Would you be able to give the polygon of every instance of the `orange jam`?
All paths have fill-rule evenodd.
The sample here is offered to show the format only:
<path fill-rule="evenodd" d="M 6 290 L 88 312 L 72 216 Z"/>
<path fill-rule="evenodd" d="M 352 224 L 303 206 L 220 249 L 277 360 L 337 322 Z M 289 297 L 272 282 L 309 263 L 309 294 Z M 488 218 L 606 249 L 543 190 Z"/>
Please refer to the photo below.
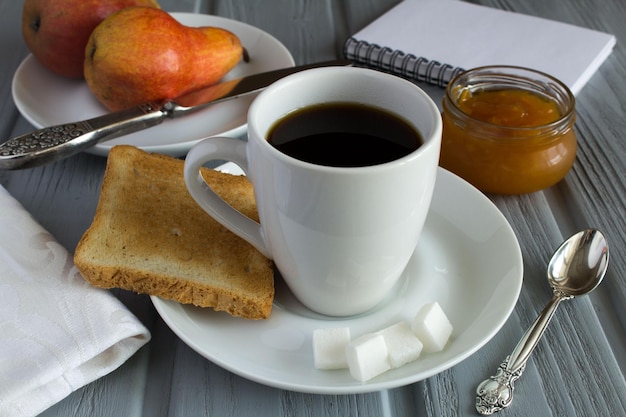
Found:
<path fill-rule="evenodd" d="M 576 141 L 573 125 L 575 117 L 574 108 L 574 97 L 566 86 L 551 77 L 541 73 L 517 67 L 484 67 L 469 71 L 455 78 L 448 86 L 443 102 L 443 133 L 440 165 L 465 179 L 484 192 L 506 194 L 523 194 L 543 189 L 555 184 L 565 176 L 573 164 L 576 152 Z"/>
<path fill-rule="evenodd" d="M 544 125 L 557 121 L 561 116 L 560 110 L 554 101 L 525 90 L 511 89 L 487 90 L 472 94 L 467 90 L 462 92 L 457 103 L 460 110 L 467 115 L 478 120 L 495 125 L 513 127 L 532 127 Z"/>

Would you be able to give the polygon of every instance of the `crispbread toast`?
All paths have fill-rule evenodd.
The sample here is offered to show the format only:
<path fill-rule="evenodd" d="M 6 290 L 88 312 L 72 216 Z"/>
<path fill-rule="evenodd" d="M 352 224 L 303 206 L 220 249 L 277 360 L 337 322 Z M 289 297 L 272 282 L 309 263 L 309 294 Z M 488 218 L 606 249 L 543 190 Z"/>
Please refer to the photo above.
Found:
<path fill-rule="evenodd" d="M 99 201 L 93 221 L 76 248 L 74 262 L 85 279 L 95 286 L 106 288 L 115 287 L 227 312 L 234 316 L 252 319 L 269 318 L 274 295 L 274 283 L 272 263 L 249 244 L 219 224 L 201 209 L 187 191 L 183 177 L 183 161 L 171 157 L 148 153 L 131 146 L 122 145 L 112 148 L 109 155 Z M 205 169 L 201 175 L 223 199 L 249 217 L 258 219 L 251 183 L 246 178 Z"/>

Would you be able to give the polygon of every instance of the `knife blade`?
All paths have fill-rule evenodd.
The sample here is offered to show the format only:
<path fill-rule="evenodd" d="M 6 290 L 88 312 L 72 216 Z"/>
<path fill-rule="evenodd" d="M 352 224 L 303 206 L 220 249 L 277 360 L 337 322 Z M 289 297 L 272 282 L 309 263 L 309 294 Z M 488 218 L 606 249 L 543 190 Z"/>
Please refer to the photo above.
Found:
<path fill-rule="evenodd" d="M 352 61 L 340 59 L 291 67 L 251 75 L 223 82 L 197 90 L 174 99 L 160 102 L 148 102 L 127 110 L 107 114 L 86 120 L 62 124 L 44 128 L 10 139 L 0 145 L 0 169 L 9 170 L 35 167 L 66 158 L 90 147 L 101 141 L 112 139 L 155 126 L 169 118 L 176 118 L 200 110 L 217 103 L 261 91 L 274 82 L 290 74 L 313 68 L 333 66 L 352 66 Z"/>

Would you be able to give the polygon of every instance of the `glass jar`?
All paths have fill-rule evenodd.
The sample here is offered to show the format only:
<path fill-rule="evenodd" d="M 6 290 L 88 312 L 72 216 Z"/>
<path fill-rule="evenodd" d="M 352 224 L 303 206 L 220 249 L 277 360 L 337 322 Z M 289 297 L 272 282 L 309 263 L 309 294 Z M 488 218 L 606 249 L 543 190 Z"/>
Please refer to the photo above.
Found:
<path fill-rule="evenodd" d="M 469 70 L 457 76 L 448 84 L 443 101 L 443 132 L 440 165 L 465 179 L 483 192 L 503 194 L 523 194 L 543 189 L 555 184 L 565 176 L 574 163 L 577 145 L 573 127 L 575 119 L 575 98 L 569 89 L 560 81 L 546 74 L 525 68 L 508 66 L 490 66 Z"/>

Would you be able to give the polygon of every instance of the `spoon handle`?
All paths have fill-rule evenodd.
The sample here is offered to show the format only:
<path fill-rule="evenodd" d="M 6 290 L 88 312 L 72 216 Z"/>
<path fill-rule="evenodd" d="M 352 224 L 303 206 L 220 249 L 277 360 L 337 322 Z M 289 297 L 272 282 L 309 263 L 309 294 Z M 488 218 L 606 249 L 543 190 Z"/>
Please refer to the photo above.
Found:
<path fill-rule="evenodd" d="M 514 382 L 522 375 L 527 361 L 543 334 L 561 301 L 569 297 L 556 291 L 553 297 L 540 314 L 535 321 L 522 337 L 511 354 L 499 365 L 496 374 L 485 380 L 477 386 L 476 409 L 481 415 L 490 415 L 509 406 L 513 399 Z"/>

